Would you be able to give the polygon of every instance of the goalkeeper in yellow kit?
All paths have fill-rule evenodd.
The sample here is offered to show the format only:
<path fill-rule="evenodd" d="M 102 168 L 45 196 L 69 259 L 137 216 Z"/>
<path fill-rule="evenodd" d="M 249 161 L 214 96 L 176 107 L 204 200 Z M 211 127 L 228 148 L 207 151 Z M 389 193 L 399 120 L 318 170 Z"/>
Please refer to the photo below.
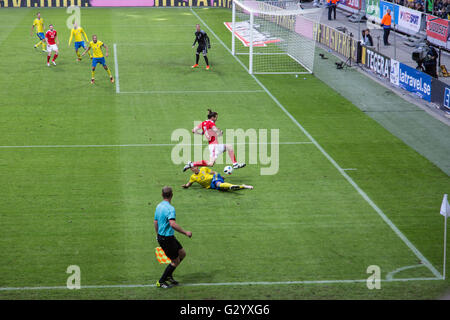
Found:
<path fill-rule="evenodd" d="M 74 37 L 74 41 L 75 50 L 77 57 L 77 61 L 81 61 L 81 55 L 78 51 L 80 47 L 81 48 L 86 49 L 86 45 L 84 39 L 86 39 L 86 42 L 90 43 L 89 42 L 88 38 L 83 28 L 74 23 L 74 25 L 71 31 L 71 33 L 69 41 L 69 47 Z M 92 54 L 88 51 L 90 57 L 92 58 Z M 83 37 L 84 34 L 84 38 Z"/>
<path fill-rule="evenodd" d="M 190 178 L 188 183 L 181 186 L 184 188 L 189 188 L 194 182 L 199 183 L 203 187 L 207 189 L 212 189 L 225 191 L 226 190 L 253 189 L 253 186 L 245 185 L 234 185 L 230 183 L 226 183 L 221 175 L 207 167 L 193 167 L 189 169 L 193 172 Z"/>

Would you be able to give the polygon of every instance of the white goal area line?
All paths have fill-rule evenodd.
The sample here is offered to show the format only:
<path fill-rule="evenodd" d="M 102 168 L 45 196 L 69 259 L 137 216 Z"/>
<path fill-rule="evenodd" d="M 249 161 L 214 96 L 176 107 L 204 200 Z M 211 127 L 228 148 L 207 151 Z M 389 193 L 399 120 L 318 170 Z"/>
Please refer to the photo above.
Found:
<path fill-rule="evenodd" d="M 247 93 L 266 93 L 262 90 L 208 90 L 202 90 L 204 91 L 196 90 L 175 90 L 171 91 L 147 91 L 125 92 L 118 92 L 116 93 L 125 94 L 226 94 Z"/>
<path fill-rule="evenodd" d="M 433 274 L 436 280 L 443 280 L 443 276 L 415 246 L 410 241 L 397 227 L 357 184 L 337 163 L 322 147 L 302 125 L 296 120 L 278 100 L 259 80 L 255 75 L 249 74 L 276 104 L 294 123 L 308 138 L 339 172 L 354 188 L 361 196 L 374 210 L 382 219 L 417 257 Z M 230 54 L 245 70 L 248 70 L 241 60 L 237 57 L 233 55 L 230 49 L 225 44 L 200 16 L 190 7 L 190 10 L 197 18 L 209 31 Z"/>
<path fill-rule="evenodd" d="M 115 79 L 116 89 L 116 93 L 120 93 L 119 75 L 118 59 L 117 52 L 117 46 L 115 42 L 113 46 L 114 48 L 114 54 L 115 72 Z"/>
<path fill-rule="evenodd" d="M 354 280 L 316 280 L 294 281 L 266 281 L 244 282 L 230 282 L 208 283 L 194 283 L 180 284 L 179 287 L 220 286 L 239 286 L 262 285 L 294 285 L 323 284 L 344 284 L 367 283 L 368 281 L 372 284 L 374 280 L 362 279 L 356 279 Z M 154 284 L 119 284 L 117 285 L 92 285 L 80 286 L 80 289 L 103 289 L 126 288 L 151 288 L 157 286 Z M 67 286 L 38 286 L 34 287 L 0 287 L 0 292 L 13 291 L 25 291 L 48 290 L 68 290 Z M 378 280 L 383 283 L 396 282 L 423 281 L 435 281 L 441 279 L 435 278 L 427 278 L 422 278 L 384 279 Z"/>

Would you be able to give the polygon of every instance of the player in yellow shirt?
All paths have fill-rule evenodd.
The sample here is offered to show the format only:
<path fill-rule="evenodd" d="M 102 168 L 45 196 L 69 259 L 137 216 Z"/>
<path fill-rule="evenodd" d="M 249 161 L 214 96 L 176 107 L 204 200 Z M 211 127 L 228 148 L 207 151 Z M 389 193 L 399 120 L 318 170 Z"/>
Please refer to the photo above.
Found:
<path fill-rule="evenodd" d="M 224 182 L 224 178 L 221 175 L 207 167 L 193 167 L 189 169 L 193 172 L 190 178 L 188 183 L 181 186 L 184 188 L 188 188 L 195 183 L 199 183 L 203 187 L 207 189 L 224 190 L 232 190 L 249 189 L 253 189 L 253 186 L 245 185 L 232 185 L 234 184 Z"/>
<path fill-rule="evenodd" d="M 89 44 L 88 48 L 83 52 L 82 56 L 83 56 L 92 48 L 93 53 L 92 66 L 92 71 L 91 84 L 94 84 L 95 80 L 95 70 L 96 66 L 98 63 L 102 64 L 104 68 L 107 72 L 110 78 L 111 83 L 114 83 L 114 80 L 112 76 L 111 72 L 107 66 L 105 61 L 105 57 L 109 57 L 108 56 L 108 48 L 103 42 L 98 40 L 96 35 L 92 35 L 92 40 Z M 106 48 L 105 49 L 105 56 L 103 54 L 102 47 Z"/>
<path fill-rule="evenodd" d="M 44 30 L 44 21 L 41 17 L 41 16 L 40 12 L 37 13 L 37 17 L 33 22 L 33 24 L 30 32 L 30 36 L 32 36 L 34 28 L 36 27 L 36 34 L 40 41 L 35 45 L 34 44 L 34 48 L 38 48 L 40 44 L 41 46 L 42 44 L 42 51 L 46 51 L 45 39 Z"/>
<path fill-rule="evenodd" d="M 69 47 L 74 37 L 74 41 L 75 51 L 77 55 L 77 61 L 81 61 L 81 55 L 78 51 L 81 46 L 84 50 L 86 47 L 84 39 L 86 38 L 86 42 L 89 42 L 88 38 L 83 28 L 78 26 L 75 22 L 74 25 L 71 31 L 71 33 L 69 41 Z M 90 52 L 88 52 L 89 55 L 92 59 L 92 56 Z M 84 38 L 83 37 L 84 34 Z"/>

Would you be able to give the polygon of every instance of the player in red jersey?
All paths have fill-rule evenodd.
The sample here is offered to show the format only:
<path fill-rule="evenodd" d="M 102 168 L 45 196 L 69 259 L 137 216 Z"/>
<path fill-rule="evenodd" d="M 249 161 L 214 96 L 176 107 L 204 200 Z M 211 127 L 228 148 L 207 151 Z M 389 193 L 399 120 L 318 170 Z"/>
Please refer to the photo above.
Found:
<path fill-rule="evenodd" d="M 219 144 L 217 138 L 218 136 L 222 136 L 223 132 L 217 128 L 215 123 L 218 117 L 218 113 L 208 109 L 207 119 L 191 130 L 195 134 L 200 134 L 205 136 L 209 143 L 210 157 L 209 161 L 204 160 L 193 162 L 189 162 L 183 167 L 183 172 L 190 168 L 194 167 L 213 166 L 218 156 L 223 152 L 228 151 L 229 156 L 233 163 L 233 168 L 236 169 L 245 167 L 247 165 L 244 163 L 241 164 L 236 161 L 236 159 L 232 145 L 226 144 Z"/>
<path fill-rule="evenodd" d="M 47 53 L 48 51 L 47 60 L 47 66 L 50 66 L 50 59 L 52 51 L 56 52 L 55 53 L 52 60 L 53 65 L 57 66 L 56 65 L 55 61 L 58 56 L 58 50 L 59 40 L 57 35 L 57 31 L 54 28 L 52 24 L 49 25 L 49 29 L 46 33 L 45 36 L 47 44 Z"/>

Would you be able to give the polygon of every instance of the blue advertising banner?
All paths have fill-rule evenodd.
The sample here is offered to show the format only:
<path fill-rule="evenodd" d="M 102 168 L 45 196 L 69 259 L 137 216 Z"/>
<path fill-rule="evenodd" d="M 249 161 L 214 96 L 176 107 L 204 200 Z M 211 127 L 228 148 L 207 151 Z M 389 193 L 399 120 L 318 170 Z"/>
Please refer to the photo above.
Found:
<path fill-rule="evenodd" d="M 446 113 L 450 114 L 450 86 L 443 82 L 437 79 L 433 78 L 432 80 L 431 97 L 431 102 L 432 102 L 439 106 L 441 110 L 445 111 Z"/>
<path fill-rule="evenodd" d="M 380 11 L 379 9 L 380 15 L 379 17 L 381 20 L 386 13 L 387 9 L 390 9 L 391 11 L 392 23 L 396 25 L 398 25 L 399 10 L 399 6 L 393 3 L 382 1 L 380 1 Z"/>
<path fill-rule="evenodd" d="M 400 62 L 399 67 L 399 74 L 398 85 L 402 88 L 410 92 L 414 93 L 424 100 L 431 101 L 431 76 L 406 65 Z"/>

